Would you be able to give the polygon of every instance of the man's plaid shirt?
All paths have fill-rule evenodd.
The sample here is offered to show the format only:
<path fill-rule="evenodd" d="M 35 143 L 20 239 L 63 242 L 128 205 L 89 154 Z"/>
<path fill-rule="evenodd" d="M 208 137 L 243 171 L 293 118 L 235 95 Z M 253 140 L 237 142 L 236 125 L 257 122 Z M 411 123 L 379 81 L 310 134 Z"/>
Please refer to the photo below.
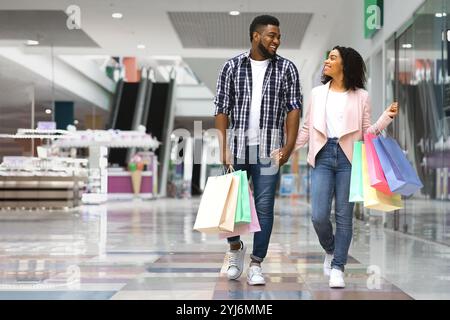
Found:
<path fill-rule="evenodd" d="M 301 109 L 303 100 L 297 68 L 291 61 L 276 55 L 270 62 L 267 68 L 263 84 L 260 123 L 260 133 L 259 137 L 260 149 L 260 158 L 268 158 L 273 150 L 280 148 L 284 145 L 284 125 L 286 113 L 296 109 Z M 252 92 L 252 81 L 251 62 L 248 51 L 227 61 L 220 72 L 217 84 L 217 91 L 214 99 L 215 109 L 215 115 L 222 113 L 229 116 L 230 122 L 227 139 L 232 154 L 238 158 L 245 158 L 245 151 L 248 141 L 246 133 L 248 129 Z"/>

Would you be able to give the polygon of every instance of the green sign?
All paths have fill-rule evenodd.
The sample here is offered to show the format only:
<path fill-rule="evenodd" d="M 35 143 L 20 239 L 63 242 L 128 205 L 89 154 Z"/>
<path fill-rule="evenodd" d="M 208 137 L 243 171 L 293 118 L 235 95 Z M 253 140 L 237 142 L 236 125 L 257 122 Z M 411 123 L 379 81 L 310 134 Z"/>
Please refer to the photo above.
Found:
<path fill-rule="evenodd" d="M 364 22 L 365 38 L 368 39 L 372 38 L 377 31 L 382 28 L 383 24 L 383 0 L 364 0 Z"/>

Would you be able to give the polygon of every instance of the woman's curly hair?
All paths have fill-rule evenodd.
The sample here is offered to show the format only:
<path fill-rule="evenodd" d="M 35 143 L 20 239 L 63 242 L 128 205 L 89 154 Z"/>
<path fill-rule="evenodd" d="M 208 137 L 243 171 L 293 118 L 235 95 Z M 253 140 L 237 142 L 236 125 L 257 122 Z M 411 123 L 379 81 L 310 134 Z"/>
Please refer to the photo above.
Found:
<path fill-rule="evenodd" d="M 366 77 L 366 66 L 364 61 L 361 55 L 354 49 L 349 47 L 335 46 L 332 50 L 338 50 L 341 56 L 343 62 L 344 84 L 347 90 L 355 90 L 359 88 L 365 89 Z M 322 83 L 324 84 L 332 80 L 332 78 L 323 74 L 322 77 Z"/>

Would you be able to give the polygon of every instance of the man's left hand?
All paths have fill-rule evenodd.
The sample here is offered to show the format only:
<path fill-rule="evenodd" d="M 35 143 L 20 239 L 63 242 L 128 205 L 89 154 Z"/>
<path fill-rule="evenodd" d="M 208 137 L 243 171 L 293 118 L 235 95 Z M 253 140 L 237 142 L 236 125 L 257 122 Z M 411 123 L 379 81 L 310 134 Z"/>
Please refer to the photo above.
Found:
<path fill-rule="evenodd" d="M 287 163 L 292 152 L 292 148 L 287 148 L 289 147 L 285 146 L 283 148 L 272 151 L 271 156 L 273 160 L 274 158 L 275 163 L 280 167 L 286 163 Z"/>

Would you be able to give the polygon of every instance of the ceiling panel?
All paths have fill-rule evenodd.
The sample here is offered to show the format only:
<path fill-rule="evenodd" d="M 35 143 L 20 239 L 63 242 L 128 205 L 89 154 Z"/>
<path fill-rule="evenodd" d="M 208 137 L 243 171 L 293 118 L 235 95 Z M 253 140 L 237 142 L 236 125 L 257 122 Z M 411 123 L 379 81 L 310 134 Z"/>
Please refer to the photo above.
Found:
<path fill-rule="evenodd" d="M 68 29 L 66 24 L 68 17 L 64 11 L 54 10 L 0 10 L 0 39 L 17 40 L 38 40 L 40 45 L 51 46 L 51 45 L 63 47 L 99 47 L 97 43 L 90 38 L 82 29 Z"/>
<path fill-rule="evenodd" d="M 168 12 L 169 18 L 184 48 L 203 48 L 207 49 L 218 48 L 248 48 L 250 43 L 249 32 L 249 27 L 253 19 L 259 15 L 268 13 L 248 12 L 242 13 L 237 16 L 232 16 L 225 12 Z M 307 29 L 312 17 L 312 13 L 275 13 L 280 22 L 280 27 L 282 35 L 282 47 L 288 49 L 299 49 Z"/>

